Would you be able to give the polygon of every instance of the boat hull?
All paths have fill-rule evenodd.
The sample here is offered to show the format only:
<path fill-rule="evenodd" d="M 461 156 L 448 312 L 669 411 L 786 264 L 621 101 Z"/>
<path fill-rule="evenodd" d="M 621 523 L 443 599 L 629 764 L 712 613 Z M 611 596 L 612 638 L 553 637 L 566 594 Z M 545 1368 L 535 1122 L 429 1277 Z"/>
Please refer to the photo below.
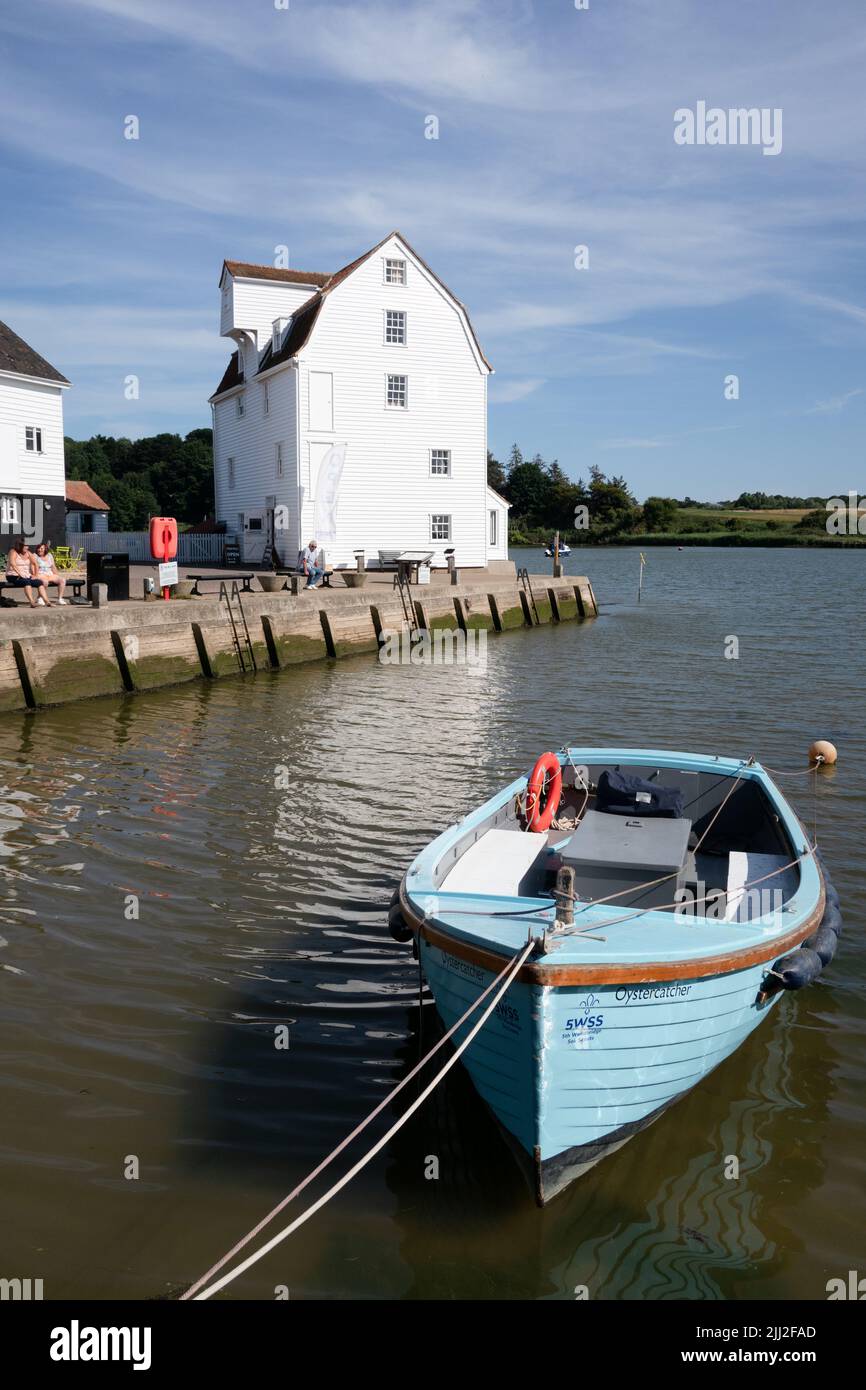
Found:
<path fill-rule="evenodd" d="M 731 1055 L 759 1024 L 781 996 L 759 999 L 766 966 L 759 964 L 742 970 L 697 978 L 589 987 L 558 987 L 516 980 L 462 1059 L 477 1090 L 503 1128 L 529 1177 L 536 1200 L 542 1205 L 662 1115 L 664 1111 Z M 450 1028 L 495 977 L 493 973 L 421 938 L 421 962 L 443 1024 Z M 454 1036 L 459 1043 L 472 1022 Z"/>

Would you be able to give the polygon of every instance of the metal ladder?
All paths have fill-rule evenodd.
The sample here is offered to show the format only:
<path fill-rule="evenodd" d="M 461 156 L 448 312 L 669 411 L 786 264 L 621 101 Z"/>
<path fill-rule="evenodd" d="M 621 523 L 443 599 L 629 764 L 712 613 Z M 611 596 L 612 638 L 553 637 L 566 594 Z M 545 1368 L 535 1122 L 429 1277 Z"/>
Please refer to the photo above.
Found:
<path fill-rule="evenodd" d="M 517 571 L 518 580 L 522 582 L 523 588 L 528 594 L 536 624 L 540 624 L 540 620 L 532 588 L 528 569 L 522 568 Z"/>
<path fill-rule="evenodd" d="M 254 650 L 250 636 L 241 596 L 237 581 L 232 579 L 230 594 L 225 581 L 220 581 L 219 598 L 221 603 L 225 602 L 232 633 L 232 639 L 240 670 L 244 674 L 249 670 L 255 672 L 257 668 Z M 240 622 L 236 619 L 235 602 L 236 601 Z"/>
<path fill-rule="evenodd" d="M 417 625 L 411 593 L 411 589 L 408 579 L 404 579 L 402 575 L 398 574 L 395 577 L 395 586 L 399 591 L 404 617 L 410 633 L 414 631 Z"/>

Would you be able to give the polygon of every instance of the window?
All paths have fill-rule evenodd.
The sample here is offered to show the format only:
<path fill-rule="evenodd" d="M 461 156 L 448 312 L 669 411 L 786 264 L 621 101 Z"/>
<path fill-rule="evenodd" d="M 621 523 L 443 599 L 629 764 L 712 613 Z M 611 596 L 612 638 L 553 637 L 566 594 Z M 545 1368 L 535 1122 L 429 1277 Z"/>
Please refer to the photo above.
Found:
<path fill-rule="evenodd" d="M 236 476 L 235 461 L 234 457 L 229 457 L 227 460 L 227 469 L 228 485 L 229 489 L 234 489 Z"/>
<path fill-rule="evenodd" d="M 244 394 L 239 394 L 236 399 L 236 413 L 238 417 L 243 417 L 245 413 L 245 407 Z"/>
<path fill-rule="evenodd" d="M 406 325 L 406 315 L 405 311 L 386 310 L 385 317 L 385 344 L 406 345 L 407 340 Z"/>
<path fill-rule="evenodd" d="M 25 446 L 27 451 L 42 453 L 42 433 L 41 428 L 35 427 L 25 427 Z"/>
<path fill-rule="evenodd" d="M 263 412 L 264 416 L 269 414 L 269 383 L 266 381 L 262 383 L 262 392 Z"/>
<path fill-rule="evenodd" d="M 386 258 L 384 264 L 384 275 L 385 283 L 396 285 L 406 285 L 406 263 L 404 259 L 390 258 Z"/>
<path fill-rule="evenodd" d="M 498 515 L 496 510 L 489 511 L 489 521 L 490 525 L 489 534 L 489 542 L 492 547 L 496 546 L 498 542 L 498 529 L 497 525 L 498 519 Z"/>
<path fill-rule="evenodd" d="M 401 375 L 387 374 L 386 403 L 388 408 L 406 409 L 408 404 L 408 377 Z"/>
<path fill-rule="evenodd" d="M 0 499 L 0 523 L 4 530 L 8 528 L 14 530 L 20 528 L 20 512 L 18 498 L 5 496 Z"/>
<path fill-rule="evenodd" d="M 275 444 L 275 472 L 277 478 L 283 478 L 283 444 L 281 440 Z"/>
<path fill-rule="evenodd" d="M 432 449 L 430 469 L 431 474 L 437 476 L 450 476 L 451 470 L 451 451 L 447 449 Z"/>
<path fill-rule="evenodd" d="M 451 515 L 433 514 L 430 519 L 431 523 L 430 530 L 430 539 L 436 541 L 449 541 L 451 538 Z"/>

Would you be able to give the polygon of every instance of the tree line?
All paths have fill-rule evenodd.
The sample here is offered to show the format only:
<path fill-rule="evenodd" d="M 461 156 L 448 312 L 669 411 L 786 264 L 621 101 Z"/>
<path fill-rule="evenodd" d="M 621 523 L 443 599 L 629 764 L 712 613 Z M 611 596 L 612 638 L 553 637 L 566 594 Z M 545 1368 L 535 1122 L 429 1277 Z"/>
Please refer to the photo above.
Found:
<path fill-rule="evenodd" d="M 214 497 L 211 428 L 199 428 L 183 436 L 166 433 L 134 440 L 98 435 L 82 441 L 65 438 L 66 477 L 87 482 L 110 507 L 110 528 L 115 531 L 145 530 L 152 515 L 170 515 L 187 524 L 195 524 L 214 512 Z"/>
<path fill-rule="evenodd" d="M 565 537 L 580 536 L 596 540 L 641 530 L 664 531 L 673 524 L 679 503 L 673 498 L 650 497 L 641 505 L 636 501 L 625 478 L 620 475 L 607 476 L 597 464 L 589 467 L 587 480 L 571 481 L 556 459 L 548 463 L 538 454 L 527 460 L 515 443 L 505 465 L 488 452 L 488 483 L 512 504 L 509 528 L 512 539 L 519 544 L 519 537 L 537 530 L 552 532 L 558 529 Z"/>

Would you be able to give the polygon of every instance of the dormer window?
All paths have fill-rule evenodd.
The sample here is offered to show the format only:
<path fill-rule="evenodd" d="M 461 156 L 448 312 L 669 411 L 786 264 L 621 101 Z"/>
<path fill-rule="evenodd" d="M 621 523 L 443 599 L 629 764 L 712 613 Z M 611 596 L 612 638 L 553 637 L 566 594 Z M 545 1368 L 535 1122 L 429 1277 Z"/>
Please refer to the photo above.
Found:
<path fill-rule="evenodd" d="M 280 350 L 282 343 L 284 329 L 286 325 L 290 320 L 285 317 L 278 317 L 273 321 L 272 326 L 271 342 L 272 354 L 276 355 Z"/>
<path fill-rule="evenodd" d="M 385 258 L 384 265 L 384 279 L 386 284 L 395 285 L 406 285 L 406 260 L 397 258 Z"/>

